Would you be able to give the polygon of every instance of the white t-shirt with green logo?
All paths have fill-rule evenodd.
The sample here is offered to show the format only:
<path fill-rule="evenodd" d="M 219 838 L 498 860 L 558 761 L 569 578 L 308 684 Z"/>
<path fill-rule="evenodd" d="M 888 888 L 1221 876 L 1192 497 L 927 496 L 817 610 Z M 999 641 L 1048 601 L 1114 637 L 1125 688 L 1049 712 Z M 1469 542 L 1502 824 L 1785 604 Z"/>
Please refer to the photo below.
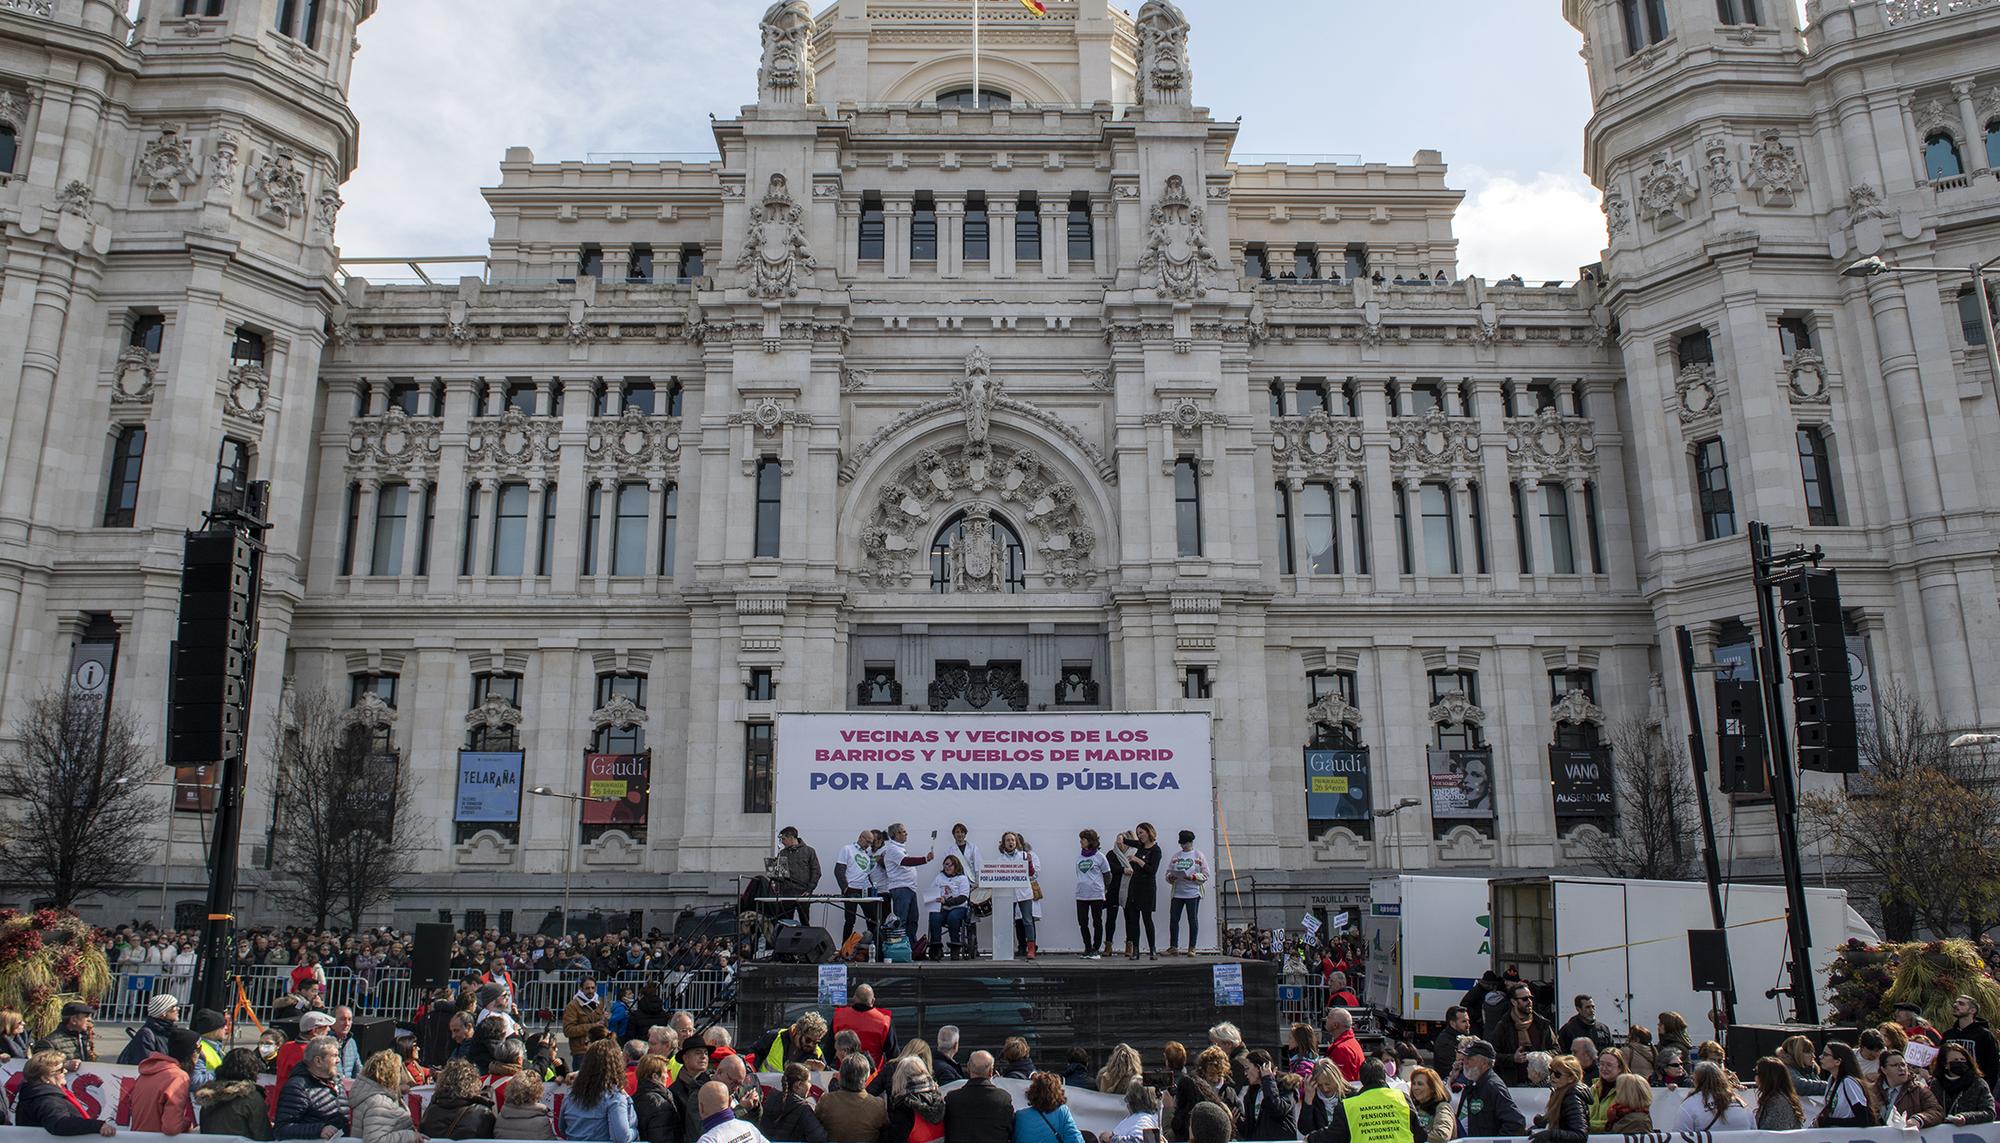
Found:
<path fill-rule="evenodd" d="M 1076 900 L 1081 901 L 1102 901 L 1106 899 L 1106 880 L 1111 866 L 1101 850 L 1087 855 L 1080 855 L 1076 862 L 1077 880 Z"/>
<path fill-rule="evenodd" d="M 1206 857 L 1198 849 L 1174 852 L 1167 860 L 1166 869 L 1172 876 L 1172 897 L 1176 899 L 1197 899 L 1201 897 L 1203 883 L 1208 879 L 1210 870 Z"/>

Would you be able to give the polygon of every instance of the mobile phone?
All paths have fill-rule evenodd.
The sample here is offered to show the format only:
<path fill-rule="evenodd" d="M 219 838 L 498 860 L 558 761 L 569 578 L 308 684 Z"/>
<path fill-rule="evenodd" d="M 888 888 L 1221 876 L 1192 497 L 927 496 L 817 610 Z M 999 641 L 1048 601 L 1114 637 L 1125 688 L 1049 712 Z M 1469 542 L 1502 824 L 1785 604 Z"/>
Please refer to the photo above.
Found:
<path fill-rule="evenodd" d="M 934 828 L 931 832 L 930 837 L 934 842 L 939 835 L 939 831 Z"/>

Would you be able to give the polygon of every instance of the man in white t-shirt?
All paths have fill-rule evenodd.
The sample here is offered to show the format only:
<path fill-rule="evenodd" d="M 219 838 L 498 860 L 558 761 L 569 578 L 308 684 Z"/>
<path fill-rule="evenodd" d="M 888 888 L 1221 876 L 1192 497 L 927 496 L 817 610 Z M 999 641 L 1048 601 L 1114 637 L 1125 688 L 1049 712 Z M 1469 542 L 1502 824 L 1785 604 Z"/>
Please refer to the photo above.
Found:
<path fill-rule="evenodd" d="M 907 938 L 914 940 L 918 905 L 916 869 L 928 864 L 936 857 L 933 849 L 920 858 L 909 856 L 906 849 L 908 831 L 902 823 L 893 823 L 887 830 L 887 836 L 878 853 L 883 879 L 884 893 L 890 900 L 890 907 L 900 920 Z"/>
<path fill-rule="evenodd" d="M 870 875 L 876 863 L 872 851 L 874 831 L 863 829 L 854 843 L 846 844 L 839 852 L 834 870 L 836 882 L 843 897 L 857 898 L 872 895 Z M 844 925 L 841 937 L 843 941 L 855 931 L 857 905 L 849 904 L 843 907 Z"/>
<path fill-rule="evenodd" d="M 1207 857 L 1194 847 L 1195 832 L 1182 829 L 1178 834 L 1179 850 L 1166 860 L 1166 876 L 1172 887 L 1170 906 L 1170 940 L 1169 955 L 1191 955 L 1198 944 L 1199 915 L 1203 888 L 1211 873 Z M 1185 950 L 1178 949 L 1178 933 L 1183 912 L 1188 917 L 1189 943 Z"/>

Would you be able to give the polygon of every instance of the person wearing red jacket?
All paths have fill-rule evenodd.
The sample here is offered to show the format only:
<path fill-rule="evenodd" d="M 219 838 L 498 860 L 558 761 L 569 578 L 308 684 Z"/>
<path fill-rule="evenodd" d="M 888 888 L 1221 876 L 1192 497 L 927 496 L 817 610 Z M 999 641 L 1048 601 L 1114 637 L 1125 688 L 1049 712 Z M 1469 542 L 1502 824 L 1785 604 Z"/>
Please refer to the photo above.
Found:
<path fill-rule="evenodd" d="M 893 1029 L 891 1012 L 875 1007 L 875 996 L 872 986 L 864 983 L 852 989 L 850 1004 L 835 1010 L 833 1032 L 836 1038 L 842 1030 L 853 1030 L 859 1039 L 862 1049 L 870 1058 L 876 1068 L 880 1068 L 884 1060 L 897 1054 L 898 1046 Z"/>
<path fill-rule="evenodd" d="M 1323 1024 L 1327 1039 L 1326 1057 L 1331 1060 L 1349 1083 L 1358 1083 L 1365 1054 L 1353 1031 L 1351 1014 L 1342 1008 L 1334 1007 L 1327 1010 Z"/>
<path fill-rule="evenodd" d="M 199 1039 L 190 1029 L 176 1028 L 169 1035 L 167 1050 L 148 1053 L 139 1064 L 139 1075 L 127 1098 L 130 1104 L 129 1126 L 131 1130 L 174 1136 L 194 1129 L 195 1120 L 190 1091 L 190 1065 Z"/>

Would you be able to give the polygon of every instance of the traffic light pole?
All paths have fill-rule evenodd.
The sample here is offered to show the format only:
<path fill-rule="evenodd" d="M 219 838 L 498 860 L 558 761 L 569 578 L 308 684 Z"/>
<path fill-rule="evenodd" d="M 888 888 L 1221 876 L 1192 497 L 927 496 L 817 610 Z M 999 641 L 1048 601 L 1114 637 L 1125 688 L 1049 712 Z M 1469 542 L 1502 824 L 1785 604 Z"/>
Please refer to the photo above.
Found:
<path fill-rule="evenodd" d="M 1770 749 L 1770 784 L 1787 904 L 1790 989 L 1771 991 L 1768 995 L 1789 991 L 1797 1023 L 1819 1024 L 1817 984 L 1812 975 L 1810 929 L 1807 915 L 1797 831 L 1797 784 L 1790 748 L 1782 687 L 1784 676 L 1777 648 L 1778 622 L 1771 596 L 1774 561 L 1768 524 L 1752 521 L 1748 527 L 1757 608 L 1767 736 Z M 1801 554 L 1785 556 L 1787 565 L 1808 558 Z"/>

